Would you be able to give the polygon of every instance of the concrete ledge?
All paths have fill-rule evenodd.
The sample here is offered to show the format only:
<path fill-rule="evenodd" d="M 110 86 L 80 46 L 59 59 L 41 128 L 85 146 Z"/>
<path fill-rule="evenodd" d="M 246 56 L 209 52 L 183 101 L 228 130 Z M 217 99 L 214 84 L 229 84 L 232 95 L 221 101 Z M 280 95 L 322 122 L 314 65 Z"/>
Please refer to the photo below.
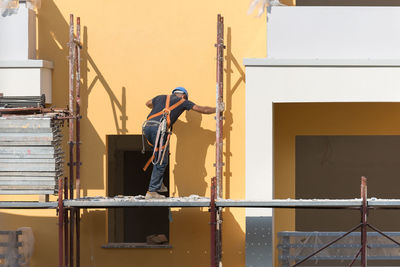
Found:
<path fill-rule="evenodd" d="M 243 63 L 246 67 L 253 66 L 278 67 L 321 67 L 325 66 L 330 67 L 394 67 L 400 67 L 400 59 L 286 59 L 264 58 L 244 58 Z"/>
<path fill-rule="evenodd" d="M 0 61 L 0 68 L 43 68 L 52 69 L 55 67 L 54 66 L 53 62 L 44 60 L 15 60 L 17 61 L 12 60 L 9 60 L 5 61 Z"/>

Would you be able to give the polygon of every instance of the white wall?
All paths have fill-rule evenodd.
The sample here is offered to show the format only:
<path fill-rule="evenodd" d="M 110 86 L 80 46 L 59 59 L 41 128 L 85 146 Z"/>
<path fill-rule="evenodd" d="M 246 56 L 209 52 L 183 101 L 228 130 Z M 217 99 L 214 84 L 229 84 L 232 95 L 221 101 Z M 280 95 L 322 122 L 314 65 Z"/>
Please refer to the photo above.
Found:
<path fill-rule="evenodd" d="M 27 8 L 25 4 L 21 4 L 18 10 L 17 14 L 13 14 L 6 17 L 0 16 L 0 60 L 21 60 L 36 59 L 36 21 L 35 12 L 32 10 Z"/>
<path fill-rule="evenodd" d="M 326 59 L 383 59 L 400 58 L 400 7 L 288 7 L 274 6 L 269 9 L 268 16 L 268 27 L 267 52 L 268 58 L 309 59 L 315 58 Z"/>

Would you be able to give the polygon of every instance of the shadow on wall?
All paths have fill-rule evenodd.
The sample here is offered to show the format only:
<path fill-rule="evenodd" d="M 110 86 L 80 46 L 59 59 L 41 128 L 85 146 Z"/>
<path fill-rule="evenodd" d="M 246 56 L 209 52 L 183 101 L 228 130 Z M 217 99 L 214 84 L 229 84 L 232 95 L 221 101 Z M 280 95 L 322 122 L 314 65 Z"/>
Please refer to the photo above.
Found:
<path fill-rule="evenodd" d="M 112 108 L 112 114 L 115 124 L 115 130 L 117 134 L 125 134 L 129 131 L 126 127 L 127 116 L 126 115 L 126 88 L 122 87 L 122 93 L 121 97 L 117 97 L 113 92 L 113 90 L 89 53 L 89 49 L 88 28 L 84 25 L 82 35 L 83 48 L 81 51 L 81 113 L 83 117 L 81 124 L 81 139 L 83 140 L 81 156 L 83 164 L 82 171 L 82 188 L 84 189 L 83 196 L 87 195 L 87 189 L 104 189 L 105 186 L 103 181 L 104 173 L 103 161 L 106 151 L 105 144 L 102 139 L 98 134 L 92 123 L 87 119 L 88 109 L 88 100 L 94 88 L 102 88 L 108 94 L 110 103 Z M 68 74 L 69 70 L 68 63 L 69 47 L 68 49 L 69 35 L 69 21 L 66 21 L 60 11 L 52 0 L 48 0 L 43 2 L 38 15 L 38 58 L 53 61 L 55 66 L 53 73 L 53 105 L 59 107 L 66 107 L 68 104 L 68 93 L 69 83 Z M 89 81 L 88 74 L 90 71 L 94 71 Z M 100 82 L 101 87 L 94 87 Z M 68 137 L 65 131 L 64 136 Z"/>
<path fill-rule="evenodd" d="M 175 188 L 170 190 L 173 197 L 181 196 L 193 194 L 204 196 L 207 188 L 207 183 L 214 174 L 207 174 L 205 166 L 205 161 L 209 146 L 215 144 L 215 132 L 201 127 L 202 114 L 193 111 L 185 112 L 186 116 L 187 122 L 183 122 L 179 119 L 174 125 L 174 132 L 177 136 L 176 153 L 176 163 L 173 169 L 175 185 Z"/>
<path fill-rule="evenodd" d="M 233 54 L 232 51 L 232 28 L 228 26 L 227 30 L 226 41 L 226 47 L 225 51 L 226 55 L 226 68 L 225 70 L 226 74 L 225 87 L 226 92 L 225 103 L 226 105 L 224 115 L 225 117 L 224 128 L 225 150 L 225 197 L 230 199 L 230 180 L 232 176 L 231 167 L 231 160 L 232 155 L 231 148 L 231 134 L 233 122 L 234 122 L 232 108 L 233 110 L 233 96 L 236 91 L 242 83 L 245 83 L 245 73 L 240 64 Z M 236 80 L 232 77 L 236 71 L 240 77 Z"/>

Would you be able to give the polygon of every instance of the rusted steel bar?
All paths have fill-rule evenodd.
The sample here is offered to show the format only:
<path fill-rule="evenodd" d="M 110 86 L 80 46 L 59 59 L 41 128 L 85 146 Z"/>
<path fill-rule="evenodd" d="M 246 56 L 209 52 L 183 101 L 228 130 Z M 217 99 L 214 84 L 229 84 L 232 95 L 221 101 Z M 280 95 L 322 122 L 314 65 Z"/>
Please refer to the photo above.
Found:
<path fill-rule="evenodd" d="M 70 250 L 69 248 L 70 254 L 70 260 L 69 258 L 70 267 L 73 267 L 74 265 L 74 228 L 75 218 L 74 220 L 75 214 L 75 210 L 76 209 L 72 208 L 70 210 L 70 232 L 69 230 L 70 236 L 69 240 Z"/>
<path fill-rule="evenodd" d="M 222 198 L 223 186 L 222 188 L 223 180 L 222 182 L 223 172 L 223 110 L 221 110 L 223 103 L 223 67 L 224 45 L 224 20 L 222 16 L 218 13 L 217 22 L 217 41 L 216 45 L 217 51 L 217 58 L 216 77 L 217 81 L 216 86 L 216 146 L 216 164 L 217 194 L 217 198 Z"/>
<path fill-rule="evenodd" d="M 66 209 L 64 209 L 64 251 L 65 267 L 69 267 L 69 249 L 68 240 L 69 236 L 68 231 L 68 210 Z M 69 195 L 68 194 L 68 179 L 69 178 L 65 177 L 64 184 L 64 199 L 68 199 Z"/>
<path fill-rule="evenodd" d="M 80 48 L 77 46 L 75 46 L 75 52 L 76 56 L 75 60 L 76 68 L 76 83 L 75 88 L 76 94 L 75 99 L 76 111 L 75 109 L 76 121 L 76 164 L 75 168 L 76 172 L 76 197 L 80 199 L 80 164 L 81 166 L 80 159 L 80 60 L 81 62 L 80 55 Z M 77 21 L 77 30 L 76 36 L 77 34 L 77 39 L 80 43 L 80 19 L 78 16 Z"/>
<path fill-rule="evenodd" d="M 216 177 L 211 178 L 211 187 L 210 208 L 210 238 L 211 244 L 210 249 L 211 263 L 210 267 L 217 267 L 217 239 L 216 241 L 217 233 L 217 209 L 215 199 L 216 201 Z"/>
<path fill-rule="evenodd" d="M 217 266 L 221 266 L 222 262 L 222 219 L 223 221 L 222 214 L 222 209 L 220 206 L 217 210 L 217 238 L 217 250 L 216 248 L 217 254 Z"/>
<path fill-rule="evenodd" d="M 400 246 L 400 242 L 397 241 L 391 237 L 387 235 L 383 232 L 375 227 L 369 224 L 367 224 L 369 228 L 370 227 L 373 230 L 377 232 L 391 241 Z"/>
<path fill-rule="evenodd" d="M 75 48 L 74 39 L 74 17 L 71 13 L 70 18 L 69 46 L 69 116 L 75 116 L 74 107 L 74 76 Z M 72 117 L 69 121 L 69 183 L 70 189 L 69 191 L 70 195 L 70 199 L 74 199 L 74 192 L 73 188 L 74 178 L 74 120 Z M 69 230 L 70 237 L 69 241 L 70 249 L 69 248 L 70 256 L 69 262 L 71 267 L 73 267 L 74 263 L 73 258 L 74 260 L 74 210 L 70 208 L 70 232 Z"/>
<path fill-rule="evenodd" d="M 80 209 L 75 209 L 76 211 L 76 216 L 75 214 L 76 222 L 76 267 L 80 267 Z"/>
<path fill-rule="evenodd" d="M 76 72 L 75 95 L 75 102 L 76 130 L 75 134 L 76 146 L 75 152 L 76 160 L 75 166 L 76 176 L 75 174 L 76 182 L 76 198 L 80 198 L 81 194 L 80 192 L 81 190 L 81 151 L 80 147 L 81 141 L 81 124 L 80 120 L 81 104 L 81 50 L 82 47 L 81 42 L 81 20 L 79 16 L 76 20 L 76 40 L 77 42 L 75 46 L 75 68 Z M 75 213 L 76 223 L 76 267 L 80 267 L 80 260 L 81 256 L 80 247 L 80 209 L 76 209 L 76 215 Z"/>
<path fill-rule="evenodd" d="M 59 237 L 58 235 L 59 241 L 59 267 L 63 267 L 64 258 L 63 257 L 63 225 L 64 221 L 63 198 L 63 179 L 61 176 L 58 180 L 58 226 L 59 232 L 58 230 Z"/>
<path fill-rule="evenodd" d="M 349 267 L 352 267 L 355 261 L 356 261 L 362 250 L 362 249 L 361 247 L 350 264 Z"/>
<path fill-rule="evenodd" d="M 74 88 L 74 60 L 75 56 L 73 38 L 74 40 L 74 18 L 72 14 L 70 16 L 70 23 L 69 46 L 69 112 L 71 116 L 75 116 L 74 109 L 74 94 L 73 96 Z M 69 169 L 70 195 L 70 199 L 74 198 L 73 190 L 74 176 L 74 119 L 70 117 L 69 122 Z"/>
<path fill-rule="evenodd" d="M 361 265 L 362 267 L 366 267 L 367 265 L 367 215 L 368 211 L 367 204 L 367 180 L 365 177 L 361 177 L 361 196 L 362 200 L 361 215 Z"/>
<path fill-rule="evenodd" d="M 0 110 L 0 114 L 3 113 L 35 113 L 33 112 L 42 113 L 53 113 L 67 112 L 67 110 L 65 109 L 46 108 L 44 108 L 38 107 L 36 108 L 1 108 Z"/>
<path fill-rule="evenodd" d="M 297 266 L 306 261 L 328 247 L 337 242 L 351 233 L 358 229 L 358 228 L 363 225 L 360 223 L 349 231 L 345 233 L 339 237 L 332 241 L 327 244 L 311 254 L 300 261 L 293 265 L 291 266 L 293 267 Z"/>

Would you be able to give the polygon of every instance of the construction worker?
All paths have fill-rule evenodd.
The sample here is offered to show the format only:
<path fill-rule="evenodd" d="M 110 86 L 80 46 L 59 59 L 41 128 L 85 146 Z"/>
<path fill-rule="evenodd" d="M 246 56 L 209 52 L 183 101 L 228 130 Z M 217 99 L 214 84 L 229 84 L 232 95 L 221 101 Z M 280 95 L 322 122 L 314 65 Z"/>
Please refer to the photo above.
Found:
<path fill-rule="evenodd" d="M 152 109 L 145 122 L 143 125 L 143 134 L 149 143 L 153 148 L 153 155 L 146 165 L 144 169 L 145 170 L 151 162 L 154 164 L 148 190 L 145 197 L 146 199 L 155 198 L 159 199 L 166 197 L 158 193 L 169 191 L 163 183 L 163 176 L 168 164 L 169 152 L 169 143 L 172 127 L 172 126 L 181 114 L 186 110 L 193 110 L 202 114 L 212 114 L 216 112 L 216 107 L 200 106 L 188 100 L 188 93 L 186 89 L 182 87 L 177 87 L 173 90 L 171 95 L 159 95 L 146 102 L 146 106 Z"/>

